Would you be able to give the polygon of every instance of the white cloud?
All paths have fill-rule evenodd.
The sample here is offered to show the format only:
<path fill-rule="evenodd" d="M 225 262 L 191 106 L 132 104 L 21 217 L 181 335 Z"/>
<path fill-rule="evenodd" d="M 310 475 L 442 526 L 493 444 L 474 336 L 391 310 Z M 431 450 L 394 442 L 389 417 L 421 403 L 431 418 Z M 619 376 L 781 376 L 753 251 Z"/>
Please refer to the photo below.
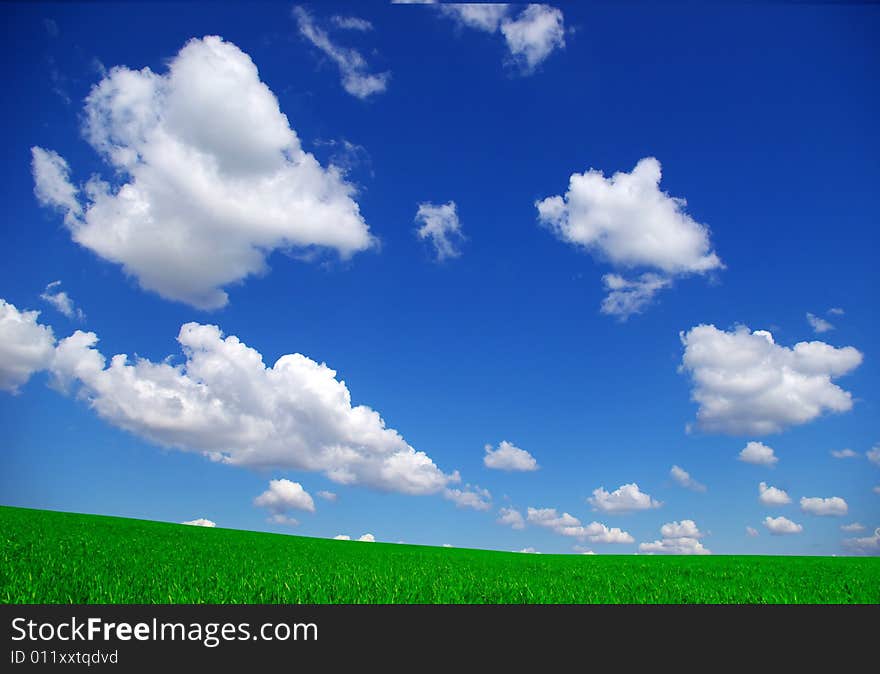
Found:
<path fill-rule="evenodd" d="M 627 532 L 615 527 L 610 528 L 603 524 L 594 521 L 587 525 L 586 530 L 588 540 L 594 543 L 608 543 L 623 544 L 634 543 L 635 539 Z"/>
<path fill-rule="evenodd" d="M 506 3 L 445 3 L 439 6 L 442 13 L 455 19 L 459 25 L 489 33 L 500 33 L 504 38 L 510 57 L 510 62 L 518 66 L 522 73 L 530 75 L 554 50 L 565 48 L 565 35 L 564 16 L 561 10 L 544 4 L 530 4 L 514 16 L 511 5 Z"/>
<path fill-rule="evenodd" d="M 550 529 L 556 533 L 561 535 L 582 538 L 586 536 L 586 528 L 582 526 L 580 520 L 566 512 L 559 515 L 555 508 L 537 508 L 529 507 L 527 510 L 527 521 L 532 524 Z"/>
<path fill-rule="evenodd" d="M 254 499 L 254 505 L 268 509 L 272 514 L 271 521 L 278 524 L 297 525 L 297 521 L 286 514 L 291 510 L 302 510 L 310 512 L 315 512 L 314 502 L 310 494 L 304 489 L 300 483 L 284 479 L 270 481 L 269 488 Z"/>
<path fill-rule="evenodd" d="M 455 503 L 457 507 L 464 508 L 469 508 L 477 510 L 487 510 L 491 508 L 491 495 L 489 491 L 474 485 L 465 485 L 465 489 L 450 488 L 446 488 L 443 493 L 445 498 Z"/>
<path fill-rule="evenodd" d="M 835 315 L 844 315 L 845 313 L 844 309 L 837 307 L 833 307 L 828 310 L 829 315 L 830 314 Z"/>
<path fill-rule="evenodd" d="M 461 230 L 461 225 L 456 210 L 456 203 L 450 200 L 447 204 L 437 205 L 426 202 L 419 205 L 415 218 L 415 222 L 422 222 L 421 226 L 416 229 L 416 233 L 420 239 L 429 241 L 433 246 L 437 261 L 442 261 L 446 259 L 459 257 L 461 253 L 459 245 L 465 238 Z"/>
<path fill-rule="evenodd" d="M 587 539 L 595 543 L 631 543 L 635 541 L 629 533 L 617 528 L 610 528 L 603 524 L 595 521 L 584 527 L 579 519 L 565 512 L 560 516 L 554 508 L 535 509 L 530 506 L 527 510 L 527 521 L 532 524 L 549 529 L 562 536 L 573 537 L 580 539 Z"/>
<path fill-rule="evenodd" d="M 198 518 L 193 520 L 189 521 L 182 522 L 181 524 L 186 525 L 203 527 L 212 528 L 216 527 L 216 523 L 208 519 L 204 518 Z"/>
<path fill-rule="evenodd" d="M 880 445 L 875 445 L 872 449 L 866 452 L 866 456 L 868 460 L 876 465 L 880 466 Z"/>
<path fill-rule="evenodd" d="M 763 481 L 759 483 L 759 500 L 762 504 L 772 506 L 783 505 L 791 503 L 791 499 L 786 491 L 772 486 L 768 486 L 767 483 Z"/>
<path fill-rule="evenodd" d="M 80 308 L 76 307 L 74 302 L 67 292 L 60 289 L 61 281 L 56 280 L 48 284 L 40 297 L 52 305 L 57 310 L 68 318 L 81 321 L 85 320 L 85 315 Z"/>
<path fill-rule="evenodd" d="M 441 547 L 446 548 L 452 548 L 453 546 L 451 544 L 445 543 L 441 545 L 443 546 Z"/>
<path fill-rule="evenodd" d="M 657 540 L 651 543 L 643 543 L 639 545 L 639 552 L 650 554 L 699 555 L 707 555 L 712 553 L 698 540 L 704 536 L 693 520 L 685 519 L 664 524 L 661 529 L 662 540 Z"/>
<path fill-rule="evenodd" d="M 683 538 L 702 538 L 704 534 L 700 532 L 694 520 L 686 519 L 684 520 L 671 522 L 663 525 L 660 530 L 661 536 L 668 539 Z"/>
<path fill-rule="evenodd" d="M 631 267 L 652 267 L 668 274 L 701 273 L 722 267 L 721 261 L 711 249 L 708 228 L 694 220 L 682 210 L 686 202 L 660 191 L 661 168 L 659 161 L 651 156 L 639 161 L 631 173 L 619 172 L 606 179 L 601 171 L 593 170 L 571 176 L 566 195 L 549 197 L 536 203 L 540 219 L 563 241 L 597 252 L 616 266 Z"/>
<path fill-rule="evenodd" d="M 494 451 L 491 445 L 485 445 L 484 449 L 486 453 L 483 459 L 484 463 L 488 468 L 507 471 L 518 471 L 525 472 L 538 470 L 539 467 L 534 457 L 527 451 L 517 447 L 505 440 L 501 442 Z"/>
<path fill-rule="evenodd" d="M 826 412 L 845 412 L 852 408 L 852 395 L 833 383 L 831 379 L 844 375 L 859 366 L 863 355 L 853 347 L 836 348 L 821 341 L 801 342 L 790 348 L 776 344 L 771 334 L 765 331 L 751 332 L 746 326 L 739 326 L 729 332 L 719 330 L 713 325 L 700 325 L 680 335 L 685 349 L 680 370 L 689 374 L 693 383 L 691 398 L 700 405 L 697 414 L 698 425 L 705 431 L 735 434 L 760 434 L 777 433 L 790 426 L 809 422 Z"/>
<path fill-rule="evenodd" d="M 318 497 L 330 502 L 335 502 L 338 498 L 336 493 L 324 490 L 317 492 Z"/>
<path fill-rule="evenodd" d="M 815 333 L 819 334 L 833 330 L 834 326 L 826 320 L 820 317 L 808 312 L 806 316 L 807 321 L 810 325 Z"/>
<path fill-rule="evenodd" d="M 874 487 L 873 486 L 872 491 L 876 494 L 880 494 L 880 485 L 878 485 Z"/>
<path fill-rule="evenodd" d="M 356 541 L 363 542 L 375 542 L 375 538 L 373 534 L 369 533 L 366 533 L 356 539 Z M 349 535 L 339 534 L 334 536 L 334 540 L 341 540 L 348 541 L 352 540 Z"/>
<path fill-rule="evenodd" d="M 518 552 L 520 553 L 527 554 L 542 554 L 533 547 L 527 547 L 522 549 L 521 548 Z"/>
<path fill-rule="evenodd" d="M 563 13 L 558 9 L 544 4 L 529 4 L 515 19 L 501 21 L 500 28 L 513 60 L 526 73 L 530 73 L 556 49 L 565 48 L 565 30 Z"/>
<path fill-rule="evenodd" d="M 53 358 L 55 338 L 51 328 L 37 322 L 39 311 L 20 311 L 12 304 L 0 298 L 0 390 L 14 393 L 27 382 L 32 374 L 47 368 Z"/>
<path fill-rule="evenodd" d="M 654 499 L 649 495 L 641 491 L 636 483 L 623 484 L 617 489 L 610 493 L 601 486 L 593 491 L 593 496 L 587 499 L 594 509 L 609 513 L 622 513 L 657 508 L 661 507 L 662 503 Z"/>
<path fill-rule="evenodd" d="M 800 500 L 800 507 L 803 512 L 814 515 L 821 516 L 843 516 L 847 514 L 848 510 L 848 505 L 843 498 L 834 496 L 826 498 L 816 497 L 802 497 Z"/>
<path fill-rule="evenodd" d="M 778 535 L 797 534 L 803 531 L 802 525 L 796 523 L 782 516 L 774 518 L 767 516 L 764 520 L 764 525 L 772 535 Z"/>
<path fill-rule="evenodd" d="M 738 460 L 748 463 L 758 465 L 762 465 L 770 467 L 774 466 L 779 460 L 775 455 L 774 449 L 760 442 L 754 441 L 750 441 L 738 455 Z"/>
<path fill-rule="evenodd" d="M 283 513 L 274 513 L 269 517 L 269 521 L 276 524 L 281 525 L 294 527 L 299 525 L 299 520 L 291 516 L 287 515 Z"/>
<path fill-rule="evenodd" d="M 706 486 L 693 479 L 687 471 L 677 465 L 673 465 L 670 471 L 670 475 L 677 484 L 685 488 L 700 492 L 704 492 L 707 490 Z"/>
<path fill-rule="evenodd" d="M 300 34 L 335 63 L 339 69 L 343 87 L 346 92 L 358 98 L 363 99 L 386 90 L 390 77 L 390 72 L 374 74 L 369 72 L 369 66 L 361 53 L 354 49 L 340 46 L 334 43 L 326 32 L 316 25 L 310 14 L 303 7 L 295 6 L 293 10 L 293 16 L 297 23 Z"/>
<path fill-rule="evenodd" d="M 582 555 L 593 555 L 597 554 L 591 549 L 580 545 L 574 545 L 571 549 L 575 552 Z"/>
<path fill-rule="evenodd" d="M 359 17 L 334 15 L 331 19 L 332 23 L 337 27 L 344 30 L 350 30 L 364 32 L 373 31 L 373 24 L 369 21 Z"/>
<path fill-rule="evenodd" d="M 443 3 L 440 7 L 441 12 L 456 19 L 464 26 L 490 33 L 494 33 L 500 28 L 502 20 L 507 17 L 510 8 L 508 3 Z"/>
<path fill-rule="evenodd" d="M 222 287 L 268 271 L 266 257 L 275 250 L 335 251 L 345 259 L 375 243 L 353 197 L 355 190 L 335 168 L 324 169 L 312 154 L 305 152 L 271 90 L 260 79 L 256 66 L 247 54 L 216 36 L 190 40 L 169 63 L 167 74 L 115 66 L 86 97 L 84 135 L 113 171 L 120 184 L 114 186 L 95 176 L 86 183 L 83 209 L 66 174 L 66 164 L 54 153 L 33 147 L 33 168 L 38 198 L 64 211 L 73 240 L 105 259 L 120 265 L 146 289 L 202 309 L 217 309 L 229 300 Z"/>
<path fill-rule="evenodd" d="M 711 554 L 711 550 L 705 548 L 701 542 L 692 538 L 678 538 L 672 539 L 655 540 L 653 543 L 640 543 L 638 552 L 648 554 L 694 555 L 707 555 Z"/>
<path fill-rule="evenodd" d="M 600 309 L 601 313 L 618 317 L 622 321 L 626 321 L 631 315 L 639 313 L 652 302 L 654 296 L 658 291 L 671 285 L 671 280 L 653 273 L 645 273 L 636 279 L 629 280 L 618 274 L 605 274 L 602 279 L 608 293 L 601 303 Z"/>
<path fill-rule="evenodd" d="M 755 537 L 759 536 L 759 532 L 754 528 L 750 526 L 746 526 L 746 532 L 749 537 Z"/>
<path fill-rule="evenodd" d="M 536 202 L 540 222 L 550 228 L 562 241 L 583 248 L 619 268 L 649 268 L 661 273 L 647 272 L 635 279 L 627 279 L 618 274 L 608 274 L 603 279 L 609 294 L 602 303 L 602 312 L 624 318 L 643 309 L 659 290 L 670 285 L 673 277 L 689 274 L 700 274 L 724 267 L 711 247 L 708 228 L 685 213 L 686 200 L 671 196 L 660 190 L 661 166 L 657 158 L 647 157 L 639 161 L 631 173 L 619 172 L 606 179 L 601 171 L 591 169 L 582 174 L 572 173 L 566 194 L 548 197 Z"/>
<path fill-rule="evenodd" d="M 840 450 L 831 450 L 830 454 L 836 459 L 855 458 L 859 456 L 859 454 L 848 448 Z"/>
<path fill-rule="evenodd" d="M 864 530 L 865 526 L 858 522 L 854 522 L 849 524 L 843 525 L 840 526 L 840 529 L 845 532 L 859 532 Z"/>
<path fill-rule="evenodd" d="M 290 469 L 321 472 L 334 482 L 347 485 L 360 485 L 409 494 L 439 493 L 458 476 L 443 474 L 426 454 L 415 450 L 370 407 L 352 404 L 348 387 L 336 377 L 335 371 L 300 354 L 284 355 L 268 368 L 259 353 L 234 336 L 224 337 L 217 326 L 190 323 L 183 325 L 177 338 L 187 359 L 180 366 L 140 359 L 130 363 L 126 355 L 116 355 L 107 366 L 104 356 L 96 349 L 97 335 L 78 331 L 58 344 L 51 370 L 60 383 L 80 383 L 80 393 L 101 418 L 116 426 L 166 447 L 198 452 L 228 464 L 265 469 Z"/>
<path fill-rule="evenodd" d="M 42 205 L 55 208 L 65 214 L 65 220 L 69 225 L 75 223 L 78 216 L 83 212 L 77 196 L 78 190 L 70 181 L 70 168 L 66 161 L 56 152 L 36 147 L 32 147 L 32 171 L 35 183 L 34 191 L 38 200 Z"/>
<path fill-rule="evenodd" d="M 499 510 L 499 516 L 497 520 L 497 523 L 508 526 L 516 530 L 521 530 L 525 528 L 525 521 L 521 513 L 517 510 L 513 508 L 504 507 Z"/>
<path fill-rule="evenodd" d="M 843 541 L 844 546 L 854 553 L 859 554 L 877 555 L 880 554 L 880 528 L 874 530 L 873 536 L 858 538 L 850 538 Z"/>

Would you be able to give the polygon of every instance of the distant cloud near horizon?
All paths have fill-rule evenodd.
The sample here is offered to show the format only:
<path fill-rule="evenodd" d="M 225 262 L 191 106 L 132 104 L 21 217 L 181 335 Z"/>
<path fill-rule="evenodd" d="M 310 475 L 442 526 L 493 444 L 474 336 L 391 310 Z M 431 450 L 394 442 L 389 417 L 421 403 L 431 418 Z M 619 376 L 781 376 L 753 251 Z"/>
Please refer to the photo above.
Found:
<path fill-rule="evenodd" d="M 353 542 L 375 542 L 375 536 L 370 533 L 365 533 Z M 351 536 L 343 534 L 339 534 L 334 536 L 334 540 L 351 541 Z"/>
<path fill-rule="evenodd" d="M 594 521 L 587 525 L 583 525 L 579 519 L 566 512 L 559 514 L 555 508 L 538 508 L 528 507 L 526 521 L 531 524 L 549 529 L 559 535 L 597 543 L 622 544 L 634 543 L 634 539 L 628 532 L 616 527 L 609 527 L 602 523 Z"/>
<path fill-rule="evenodd" d="M 181 524 L 185 525 L 212 528 L 216 527 L 215 522 L 205 518 L 198 518 L 193 520 L 181 522 Z"/>
<path fill-rule="evenodd" d="M 660 530 L 662 538 L 651 543 L 640 543 L 639 552 L 645 554 L 699 555 L 711 555 L 711 550 L 705 548 L 700 540 L 704 535 L 693 520 L 688 519 L 664 524 Z"/>
<path fill-rule="evenodd" d="M 844 539 L 843 546 L 855 554 L 872 555 L 880 555 L 880 527 L 874 530 L 873 535 L 865 537 Z"/>

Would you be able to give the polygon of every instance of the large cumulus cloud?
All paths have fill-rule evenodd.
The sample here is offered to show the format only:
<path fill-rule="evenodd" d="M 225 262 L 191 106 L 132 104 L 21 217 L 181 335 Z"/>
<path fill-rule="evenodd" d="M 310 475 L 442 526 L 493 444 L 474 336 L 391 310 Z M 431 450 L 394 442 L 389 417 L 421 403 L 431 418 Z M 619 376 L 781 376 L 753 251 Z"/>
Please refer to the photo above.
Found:
<path fill-rule="evenodd" d="M 36 195 L 41 202 L 61 210 L 74 241 L 105 259 L 120 265 L 146 289 L 202 309 L 220 308 L 229 301 L 223 287 L 267 270 L 266 258 L 274 249 L 332 249 L 345 258 L 371 247 L 374 241 L 354 199 L 354 189 L 334 167 L 323 168 L 313 155 L 304 151 L 271 89 L 261 80 L 256 66 L 246 52 L 217 36 L 190 40 L 172 60 L 164 74 L 118 66 L 110 70 L 87 96 L 84 113 L 84 136 L 112 170 L 112 183 L 95 175 L 80 190 L 70 182 L 68 163 L 56 152 L 34 146 L 32 161 Z"/>

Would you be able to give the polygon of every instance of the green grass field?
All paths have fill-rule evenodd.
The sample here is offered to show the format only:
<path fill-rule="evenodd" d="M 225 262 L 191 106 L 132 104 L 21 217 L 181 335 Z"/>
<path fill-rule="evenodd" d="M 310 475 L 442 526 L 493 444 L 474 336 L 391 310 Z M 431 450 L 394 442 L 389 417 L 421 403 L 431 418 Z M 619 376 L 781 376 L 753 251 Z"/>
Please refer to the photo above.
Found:
<path fill-rule="evenodd" d="M 713 556 L 700 557 L 539 555 L 390 544 L 350 542 L 233 530 L 213 529 L 111 517 L 0 507 L 0 603 L 13 603 L 880 603 L 880 558 Z"/>

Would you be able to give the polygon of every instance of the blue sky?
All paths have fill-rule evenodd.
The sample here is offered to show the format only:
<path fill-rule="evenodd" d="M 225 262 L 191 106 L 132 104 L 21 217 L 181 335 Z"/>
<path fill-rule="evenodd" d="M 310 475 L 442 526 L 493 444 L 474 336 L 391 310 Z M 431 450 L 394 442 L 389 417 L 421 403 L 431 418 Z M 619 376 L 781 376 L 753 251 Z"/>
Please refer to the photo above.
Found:
<path fill-rule="evenodd" d="M 664 539 L 668 549 L 726 554 L 839 554 L 880 551 L 880 455 L 867 455 L 880 441 L 875 297 L 880 139 L 876 125 L 879 10 L 872 6 L 712 6 L 606 3 L 485 9 L 369 4 L 114 4 L 4 4 L 3 79 L 14 97 L 3 113 L 5 199 L 0 294 L 6 303 L 0 323 L 0 503 L 165 520 L 209 519 L 219 526 L 321 536 L 373 534 L 377 540 L 544 552 L 634 553 Z M 211 361 L 202 372 L 190 366 L 176 339 L 182 324 L 215 325 L 260 354 L 266 367 L 294 353 L 331 368 L 279 383 L 220 339 L 200 331 L 190 347 Z M 531 454 L 538 470 L 501 470 L 487 466 L 485 446 L 504 441 Z M 379 412 L 385 426 L 320 397 L 312 384 L 338 395 L 342 380 L 357 404 Z M 147 235 L 137 210 L 121 230 L 119 197 L 134 186 L 155 230 Z M 156 372 L 177 373 L 168 405 L 140 397 Z M 224 418 L 181 418 L 180 401 L 205 395 Z M 772 467 L 738 459 L 749 441 L 772 447 L 778 460 Z M 111 378 L 108 361 L 115 353 L 152 365 Z M 772 506 L 758 499 L 760 481 L 786 491 L 792 503 Z M 689 536 L 661 535 L 662 525 L 690 519 L 700 531 Z M 78 330 L 99 339 L 57 356 L 63 340 Z M 94 174 L 108 182 L 101 210 L 85 187 Z M 593 493 L 636 483 L 621 493 L 621 513 Z M 225 182 L 194 184 L 200 168 L 217 164 Z M 625 543 L 606 543 L 593 522 L 630 534 Z M 802 530 L 774 536 L 767 518 L 784 517 Z M 669 473 L 682 466 L 706 491 L 684 488 Z M 399 452 L 407 464 L 390 478 L 382 452 Z M 500 509 L 516 509 L 524 528 L 498 523 Z M 628 311 L 605 304 L 616 278 Z M 137 83 L 162 93 L 130 105 Z M 223 87 L 223 75 L 234 72 L 248 88 Z M 253 503 L 265 491 L 276 496 L 273 508 Z M 97 348 L 108 363 L 84 370 Z M 215 366 L 230 373 L 229 386 L 212 378 Z M 331 447 L 354 452 L 350 459 L 327 457 Z M 834 326 L 817 332 L 807 313 Z M 132 133 L 132 111 L 148 111 Z M 301 169 L 303 151 L 318 162 Z"/>

